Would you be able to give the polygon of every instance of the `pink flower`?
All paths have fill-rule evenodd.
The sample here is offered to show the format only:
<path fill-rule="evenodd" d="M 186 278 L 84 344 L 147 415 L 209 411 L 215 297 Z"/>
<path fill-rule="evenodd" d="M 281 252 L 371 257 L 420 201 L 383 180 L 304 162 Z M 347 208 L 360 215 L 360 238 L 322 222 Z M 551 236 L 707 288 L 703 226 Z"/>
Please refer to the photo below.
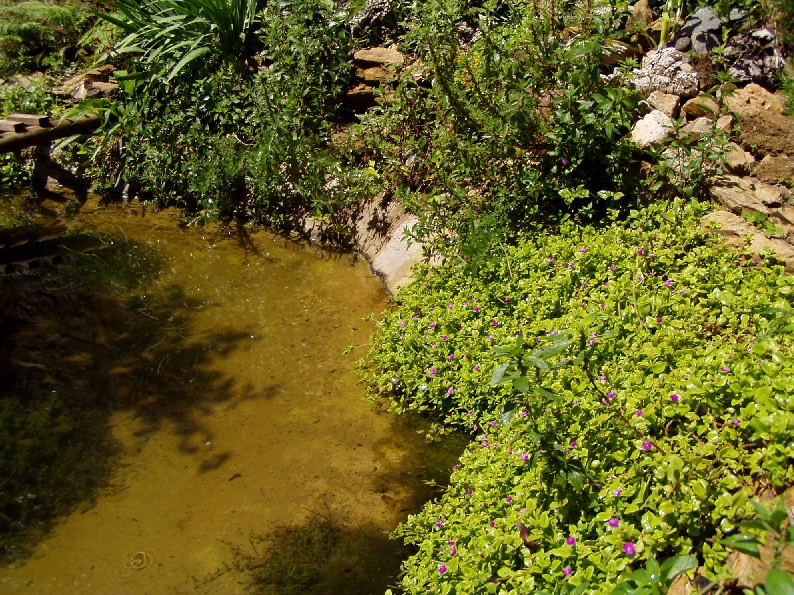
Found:
<path fill-rule="evenodd" d="M 521 455 L 521 459 L 524 461 L 527 461 L 529 457 L 530 456 L 526 453 L 524 453 Z"/>
<path fill-rule="evenodd" d="M 611 527 L 617 527 L 620 525 L 620 521 L 618 517 L 613 517 L 609 519 L 608 524 Z"/>
<path fill-rule="evenodd" d="M 566 539 L 566 544 L 570 546 L 573 546 L 576 542 L 576 538 L 575 536 L 571 536 Z"/>
<path fill-rule="evenodd" d="M 577 445 L 577 441 L 573 440 L 569 442 L 571 447 L 576 447 Z"/>
<path fill-rule="evenodd" d="M 573 573 L 573 569 L 570 567 L 564 567 L 562 571 L 565 576 L 569 576 Z"/>
<path fill-rule="evenodd" d="M 642 444 L 642 449 L 645 451 L 650 451 L 653 447 L 653 443 L 649 441 L 644 441 Z"/>
<path fill-rule="evenodd" d="M 634 556 L 636 553 L 636 547 L 634 543 L 629 541 L 630 542 L 625 542 L 622 548 L 623 552 L 628 556 Z"/>
<path fill-rule="evenodd" d="M 506 502 L 508 503 L 512 502 L 512 498 L 511 496 L 507 496 L 506 498 Z"/>
<path fill-rule="evenodd" d="M 680 398 L 680 397 L 677 393 L 673 393 L 670 398 L 674 402 L 679 402 Z"/>
<path fill-rule="evenodd" d="M 642 417 L 643 413 L 641 409 L 637 409 L 635 413 L 636 417 Z"/>
<path fill-rule="evenodd" d="M 620 497 L 622 495 L 623 491 L 622 489 L 618 488 L 611 492 L 612 495 L 616 497 Z"/>
<path fill-rule="evenodd" d="M 439 568 L 438 572 L 441 574 L 445 573 L 447 571 L 447 567 L 445 565 L 441 565 Z"/>

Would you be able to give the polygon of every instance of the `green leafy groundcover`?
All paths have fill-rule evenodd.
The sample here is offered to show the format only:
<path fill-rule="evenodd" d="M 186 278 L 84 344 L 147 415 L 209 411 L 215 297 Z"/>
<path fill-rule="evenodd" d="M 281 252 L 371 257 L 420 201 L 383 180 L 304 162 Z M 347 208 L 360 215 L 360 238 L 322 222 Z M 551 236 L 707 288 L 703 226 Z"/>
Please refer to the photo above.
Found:
<path fill-rule="evenodd" d="M 420 270 L 416 282 L 400 292 L 396 308 L 386 314 L 376 334 L 365 373 L 375 395 L 391 398 L 394 410 L 422 410 L 439 416 L 441 427 L 461 427 L 475 432 L 476 439 L 457 465 L 445 495 L 408 519 L 396 532 L 419 551 L 407 561 L 402 587 L 408 593 L 470 593 L 611 592 L 647 560 L 692 555 L 712 581 L 724 576 L 727 550 L 720 540 L 736 531 L 737 524 L 751 515 L 750 498 L 769 487 L 778 493 L 794 483 L 794 354 L 793 280 L 770 256 L 759 259 L 729 251 L 696 228 L 705 207 L 694 203 L 673 202 L 654 206 L 600 229 L 569 224 L 556 234 L 536 235 L 495 255 L 474 279 L 450 265 Z"/>

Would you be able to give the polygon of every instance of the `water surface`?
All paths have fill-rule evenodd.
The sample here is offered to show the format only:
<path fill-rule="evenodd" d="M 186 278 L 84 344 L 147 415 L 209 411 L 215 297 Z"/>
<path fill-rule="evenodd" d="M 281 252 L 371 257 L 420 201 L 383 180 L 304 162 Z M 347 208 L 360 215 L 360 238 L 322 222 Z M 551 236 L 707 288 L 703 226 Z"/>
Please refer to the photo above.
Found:
<path fill-rule="evenodd" d="M 140 206 L 102 207 L 88 203 L 76 220 L 142 247 L 153 247 L 163 262 L 156 273 L 147 273 L 135 289 L 119 298 L 134 322 L 120 318 L 112 331 L 93 330 L 88 343 L 97 344 L 60 361 L 86 389 L 101 390 L 108 407 L 107 425 L 118 452 L 109 479 L 94 501 L 84 503 L 58 522 L 29 555 L 0 570 L 0 591 L 22 593 L 378 593 L 395 581 L 402 549 L 386 537 L 399 521 L 433 494 L 424 481 L 443 478 L 453 463 L 451 450 L 427 445 L 420 426 L 379 411 L 364 400 L 364 390 L 352 372 L 355 359 L 364 356 L 373 324 L 365 318 L 385 307 L 385 292 L 363 262 L 350 255 L 334 255 L 263 232 L 249 233 L 237 227 L 179 229 L 174 213 L 150 213 Z M 90 313 L 113 326 L 113 312 Z M 272 574 L 288 575 L 293 584 L 274 582 Z M 79 321 L 60 320 L 85 335 Z M 251 586 L 252 566 L 261 584 Z"/>

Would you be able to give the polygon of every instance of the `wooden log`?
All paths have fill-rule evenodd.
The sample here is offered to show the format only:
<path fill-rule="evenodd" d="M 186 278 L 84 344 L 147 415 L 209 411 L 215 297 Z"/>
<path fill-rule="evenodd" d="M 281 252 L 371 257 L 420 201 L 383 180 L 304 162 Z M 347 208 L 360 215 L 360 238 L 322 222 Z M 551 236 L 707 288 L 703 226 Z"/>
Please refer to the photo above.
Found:
<path fill-rule="evenodd" d="M 27 127 L 27 125 L 21 122 L 17 122 L 9 120 L 4 119 L 0 121 L 0 131 L 5 132 L 15 132 L 13 133 L 23 132 Z"/>
<path fill-rule="evenodd" d="M 5 119 L 18 122 L 32 126 L 46 127 L 51 125 L 49 117 L 44 115 L 20 114 L 9 114 Z"/>
<path fill-rule="evenodd" d="M 101 118 L 93 115 L 77 120 L 64 120 L 56 122 L 54 126 L 43 128 L 30 128 L 25 132 L 3 135 L 0 139 L 0 153 L 14 151 L 28 147 L 46 144 L 58 139 L 93 131 L 101 125 Z"/>

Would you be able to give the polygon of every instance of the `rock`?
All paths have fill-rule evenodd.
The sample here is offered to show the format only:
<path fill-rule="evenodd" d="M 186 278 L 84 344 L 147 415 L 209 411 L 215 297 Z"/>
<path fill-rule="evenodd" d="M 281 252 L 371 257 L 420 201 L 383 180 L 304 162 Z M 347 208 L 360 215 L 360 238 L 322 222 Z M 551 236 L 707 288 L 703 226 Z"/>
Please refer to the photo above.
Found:
<path fill-rule="evenodd" d="M 726 114 L 718 118 L 715 126 L 719 130 L 730 132 L 731 128 L 732 128 L 734 123 L 734 119 L 732 115 Z"/>
<path fill-rule="evenodd" d="M 713 99 L 705 95 L 700 95 L 689 100 L 683 105 L 682 110 L 686 115 L 692 118 L 698 118 L 705 117 L 714 119 L 718 116 L 720 109 L 719 104 Z"/>
<path fill-rule="evenodd" d="M 741 115 L 756 114 L 762 112 L 773 113 L 778 115 L 784 113 L 784 102 L 780 97 L 768 91 L 758 84 L 749 84 L 744 87 L 727 96 L 725 100 L 727 107 L 731 110 L 737 112 L 741 112 Z"/>
<path fill-rule="evenodd" d="M 646 101 L 653 109 L 656 109 L 661 111 L 671 118 L 677 118 L 680 112 L 680 98 L 676 95 L 666 93 L 656 90 L 650 94 Z"/>
<path fill-rule="evenodd" d="M 648 30 L 654 20 L 653 13 L 648 0 L 640 0 L 628 8 L 630 15 L 627 25 L 627 29 L 630 31 L 634 31 L 643 32 Z"/>
<path fill-rule="evenodd" d="M 773 89 L 779 85 L 779 73 L 785 65 L 784 57 L 779 49 L 782 45 L 774 34 L 769 29 L 763 28 L 747 34 L 739 34 L 730 39 L 724 50 L 724 57 L 728 66 L 728 74 L 742 82 L 754 82 Z"/>
<path fill-rule="evenodd" d="M 738 145 L 734 143 L 729 143 L 725 149 L 726 165 L 729 172 L 738 175 L 743 175 L 748 174 L 755 163 L 754 157 L 749 153 L 745 151 Z"/>
<path fill-rule="evenodd" d="M 353 61 L 354 65 L 361 68 L 379 67 L 384 68 L 394 67 L 403 64 L 405 60 L 404 55 L 396 49 L 384 47 L 374 47 L 360 50 L 354 53 Z"/>
<path fill-rule="evenodd" d="M 781 154 L 794 154 L 794 119 L 782 114 L 783 103 L 780 98 L 755 84 L 751 84 L 725 99 L 729 109 L 735 113 L 739 121 L 739 141 L 746 148 L 750 149 L 757 156 Z"/>
<path fill-rule="evenodd" d="M 379 67 L 361 68 L 356 68 L 356 76 L 367 84 L 377 86 L 384 84 L 393 76 L 386 69 Z"/>
<path fill-rule="evenodd" d="M 695 135 L 700 135 L 705 134 L 711 131 L 714 125 L 714 121 L 707 117 L 700 117 L 684 126 L 683 130 L 686 134 Z"/>
<path fill-rule="evenodd" d="M 654 110 L 636 123 L 631 133 L 631 140 L 638 145 L 642 149 L 660 145 L 673 134 L 673 123 L 670 117 L 660 110 Z"/>
<path fill-rule="evenodd" d="M 740 217 L 732 213 L 724 211 L 715 211 L 704 216 L 701 220 L 701 226 L 706 229 L 720 234 L 728 245 L 741 248 L 748 247 L 754 254 L 759 255 L 764 252 L 771 251 L 775 253 L 777 257 L 784 261 L 786 270 L 794 272 L 794 248 L 784 240 L 767 238 L 762 232 Z"/>
<path fill-rule="evenodd" d="M 775 184 L 785 181 L 791 182 L 794 178 L 794 158 L 787 155 L 767 155 L 758 163 L 752 171 L 752 176 L 760 180 L 771 184 Z"/>
<path fill-rule="evenodd" d="M 114 83 L 96 81 L 91 84 L 91 88 L 97 90 L 101 96 L 105 97 L 109 97 L 115 94 L 118 90 L 118 84 Z"/>
<path fill-rule="evenodd" d="M 372 269 L 383 281 L 389 291 L 393 294 L 401 286 L 410 281 L 410 270 L 412 265 L 422 259 L 423 251 L 421 244 L 414 242 L 409 246 L 405 236 L 406 229 L 410 230 L 419 221 L 416 217 L 406 212 L 397 201 L 387 201 L 380 197 L 365 204 L 355 220 L 355 232 L 354 242 L 358 251 L 366 257 Z"/>
<path fill-rule="evenodd" d="M 116 68 L 111 64 L 105 64 L 103 65 L 88 71 L 84 75 L 85 79 L 91 82 L 109 82 L 110 77 L 114 75 Z"/>
<path fill-rule="evenodd" d="M 629 14 L 625 28 L 628 33 L 632 34 L 643 51 L 647 51 L 656 46 L 658 42 L 658 34 L 655 38 L 651 29 L 654 19 L 653 13 L 648 0 L 639 0 L 629 8 Z"/>
<path fill-rule="evenodd" d="M 753 178 L 728 175 L 717 178 L 711 189 L 713 200 L 737 215 L 747 211 L 753 211 L 766 215 L 772 214 L 771 209 L 781 209 L 785 204 L 790 202 L 791 193 L 782 187 L 769 185 Z"/>
<path fill-rule="evenodd" d="M 647 96 L 656 90 L 684 97 L 692 97 L 698 93 L 700 82 L 699 76 L 688 62 L 688 56 L 672 48 L 662 48 L 644 58 L 642 68 L 633 70 L 633 84 L 640 93 Z"/>
<path fill-rule="evenodd" d="M 341 101 L 344 106 L 356 113 L 361 113 L 373 107 L 377 104 L 373 87 L 362 83 L 347 90 Z"/>
<path fill-rule="evenodd" d="M 703 7 L 690 17 L 680 29 L 674 45 L 676 50 L 685 51 L 691 49 L 699 55 L 706 55 L 721 43 L 721 20 L 710 8 Z"/>
<path fill-rule="evenodd" d="M 397 16 L 391 0 L 366 0 L 363 7 L 350 19 L 348 25 L 353 36 L 359 39 L 364 39 L 370 43 L 382 43 L 393 33 L 397 23 Z"/>

